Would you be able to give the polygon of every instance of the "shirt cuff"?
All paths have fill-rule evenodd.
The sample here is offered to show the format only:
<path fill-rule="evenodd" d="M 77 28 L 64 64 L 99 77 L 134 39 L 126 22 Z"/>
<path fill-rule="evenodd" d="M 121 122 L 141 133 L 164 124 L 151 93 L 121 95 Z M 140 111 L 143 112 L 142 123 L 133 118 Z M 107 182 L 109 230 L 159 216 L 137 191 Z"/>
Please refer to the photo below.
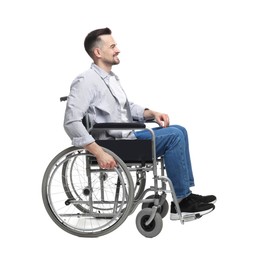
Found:
<path fill-rule="evenodd" d="M 84 147 L 89 144 L 95 141 L 95 139 L 91 136 L 87 136 L 89 137 L 74 137 L 72 140 L 72 145 L 74 145 L 76 147 Z"/>

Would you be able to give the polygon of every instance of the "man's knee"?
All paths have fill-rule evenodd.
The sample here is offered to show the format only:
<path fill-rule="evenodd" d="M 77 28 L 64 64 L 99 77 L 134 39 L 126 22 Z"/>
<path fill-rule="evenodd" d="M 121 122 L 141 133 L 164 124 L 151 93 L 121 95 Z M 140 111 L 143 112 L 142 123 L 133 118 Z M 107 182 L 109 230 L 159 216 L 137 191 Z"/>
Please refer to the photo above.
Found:
<path fill-rule="evenodd" d="M 178 129 L 183 132 L 183 133 L 187 135 L 187 131 L 186 128 L 180 125 L 173 125 L 170 127 L 174 127 Z"/>

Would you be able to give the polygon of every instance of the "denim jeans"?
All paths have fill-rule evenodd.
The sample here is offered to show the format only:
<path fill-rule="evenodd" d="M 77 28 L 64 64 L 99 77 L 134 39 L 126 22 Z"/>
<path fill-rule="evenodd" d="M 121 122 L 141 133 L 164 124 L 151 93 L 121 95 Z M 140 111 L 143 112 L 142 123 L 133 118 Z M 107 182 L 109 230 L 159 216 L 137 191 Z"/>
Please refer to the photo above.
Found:
<path fill-rule="evenodd" d="M 190 156 L 189 151 L 188 137 L 186 129 L 184 127 L 177 125 L 173 125 L 166 128 L 159 127 L 151 129 L 155 132 L 156 146 L 156 151 L 157 157 L 163 156 L 164 158 L 165 166 L 168 178 L 172 181 L 178 200 L 179 199 L 186 197 L 191 193 L 190 187 L 194 186 L 194 179 L 192 171 Z M 148 130 L 136 131 L 135 134 L 136 138 L 142 140 L 151 139 L 151 135 Z"/>

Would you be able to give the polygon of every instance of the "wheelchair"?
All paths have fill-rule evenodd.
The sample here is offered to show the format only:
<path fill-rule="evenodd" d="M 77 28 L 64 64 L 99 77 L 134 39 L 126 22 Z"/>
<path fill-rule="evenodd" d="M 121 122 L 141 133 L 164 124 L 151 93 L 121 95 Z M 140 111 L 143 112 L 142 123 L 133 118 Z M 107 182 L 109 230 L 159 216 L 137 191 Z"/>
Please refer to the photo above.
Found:
<path fill-rule="evenodd" d="M 169 206 L 166 197 L 168 193 L 171 194 L 181 223 L 195 219 L 194 215 L 183 219 L 176 197 L 173 185 L 170 179 L 165 176 L 165 168 L 163 158 L 156 158 L 155 143 L 155 137 L 153 131 L 144 124 L 135 122 L 131 123 L 99 123 L 91 126 L 88 119 L 85 117 L 82 122 L 89 132 L 113 130 L 134 130 L 134 131 L 146 129 L 151 133 L 152 139 L 148 140 L 130 140 L 126 139 L 118 140 L 95 140 L 108 154 L 114 157 L 117 163 L 117 167 L 108 170 L 100 168 L 94 155 L 82 148 L 72 146 L 62 151 L 53 158 L 46 169 L 42 183 L 42 194 L 43 202 L 47 212 L 53 221 L 62 229 L 70 234 L 82 237 L 96 237 L 105 235 L 117 229 L 136 209 L 141 203 L 141 209 L 136 217 L 136 226 L 139 232 L 144 236 L 150 238 L 157 236 L 161 231 L 163 227 L 163 219 L 167 214 L 169 210 Z M 146 178 L 152 171 L 153 186 L 146 188 Z M 68 97 L 63 97 L 59 99 L 64 102 Z"/>

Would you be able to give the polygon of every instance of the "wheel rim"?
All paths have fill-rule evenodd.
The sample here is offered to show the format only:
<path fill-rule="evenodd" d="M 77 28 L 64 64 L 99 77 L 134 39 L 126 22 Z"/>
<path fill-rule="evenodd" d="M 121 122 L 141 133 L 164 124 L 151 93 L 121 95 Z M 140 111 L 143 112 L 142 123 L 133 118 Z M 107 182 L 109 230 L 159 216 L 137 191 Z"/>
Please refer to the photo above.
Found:
<path fill-rule="evenodd" d="M 42 186 L 43 198 L 46 209 L 51 217 L 61 228 L 70 233 L 81 236 L 96 236 L 105 234 L 118 227 L 125 219 L 129 213 L 129 208 L 133 202 L 133 183 L 128 172 L 123 167 L 122 162 L 118 163 L 118 167 L 114 170 L 108 172 L 104 179 L 105 191 L 101 193 L 100 175 L 104 172 L 96 164 L 89 174 L 92 182 L 91 188 L 91 192 L 84 194 L 85 188 L 89 186 L 89 178 L 85 178 L 87 165 L 78 163 L 84 161 L 75 159 L 86 157 L 85 162 L 93 156 L 84 151 L 86 150 L 74 149 L 60 158 L 47 169 Z M 69 176 L 66 176 L 66 181 L 64 181 L 64 165 Z M 85 177 L 80 176 L 82 171 Z"/>

